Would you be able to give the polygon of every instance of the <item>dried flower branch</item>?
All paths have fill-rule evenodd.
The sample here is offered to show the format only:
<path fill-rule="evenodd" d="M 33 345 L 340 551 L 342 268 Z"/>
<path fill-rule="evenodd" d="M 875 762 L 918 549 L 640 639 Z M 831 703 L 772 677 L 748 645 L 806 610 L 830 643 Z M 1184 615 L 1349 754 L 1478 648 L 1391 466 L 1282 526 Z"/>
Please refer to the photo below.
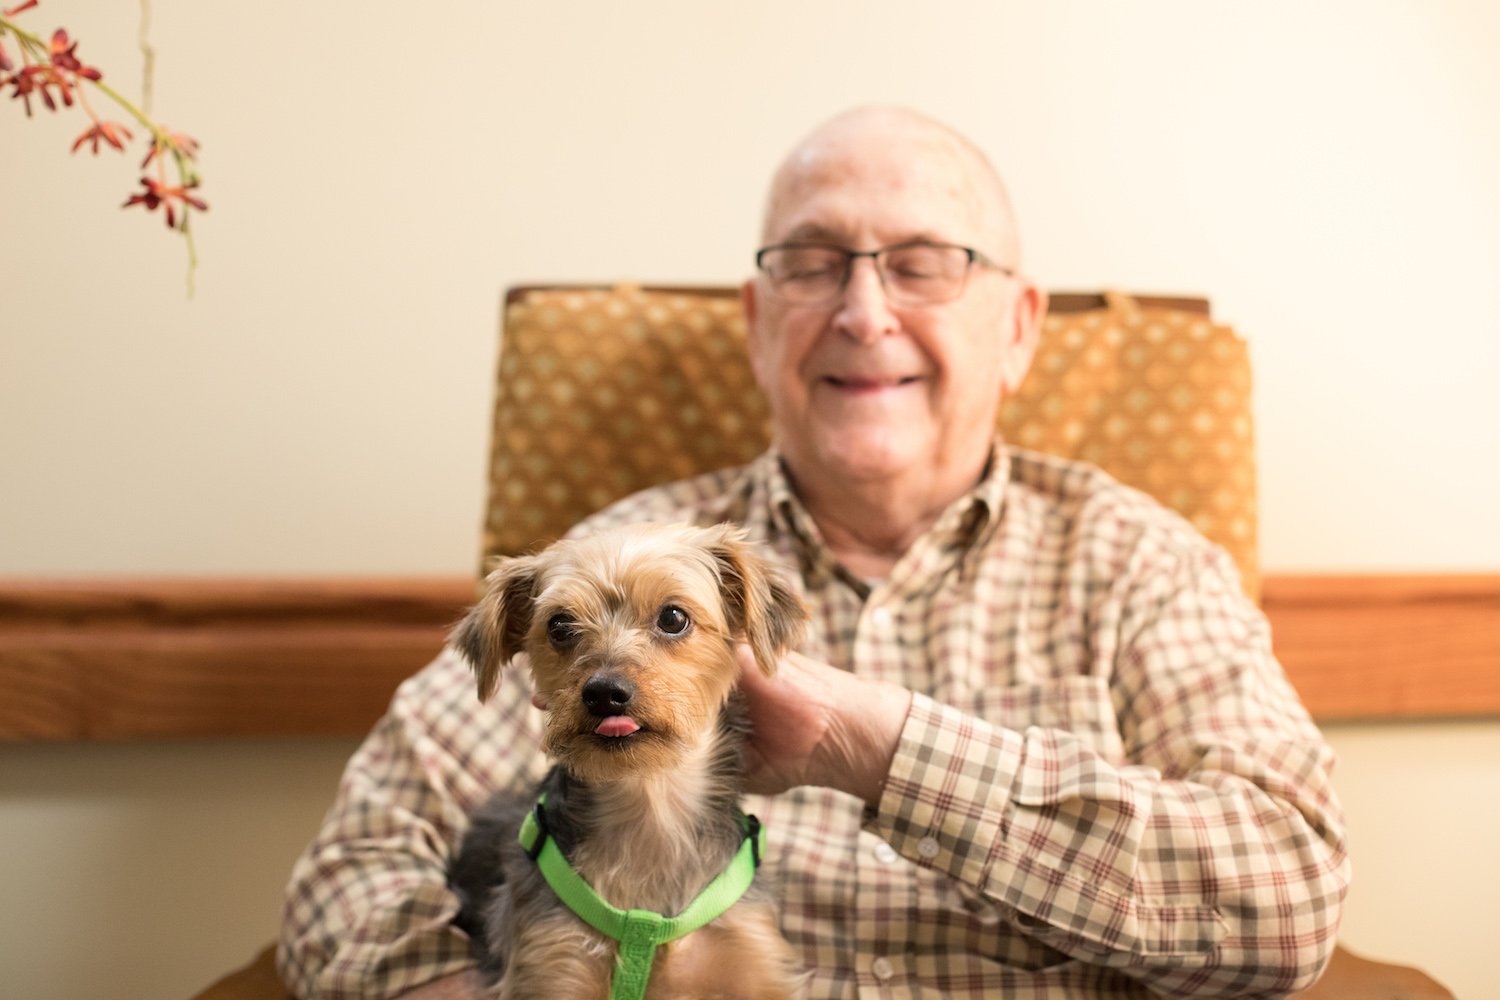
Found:
<path fill-rule="evenodd" d="M 71 145 L 74 153 L 87 144 L 96 156 L 102 144 L 124 153 L 135 135 L 122 123 L 103 119 L 88 102 L 87 91 L 90 87 L 112 100 L 144 130 L 149 146 L 140 168 L 144 172 L 155 162 L 155 176 L 143 175 L 140 179 L 143 190 L 132 194 L 122 207 L 141 205 L 148 211 L 163 208 L 166 225 L 184 236 L 189 256 L 189 293 L 197 260 L 189 219 L 192 211 L 207 211 L 208 205 L 193 192 L 201 183 L 194 164 L 200 145 L 186 134 L 170 131 L 103 81 L 103 73 L 78 57 L 78 43 L 61 27 L 46 41 L 16 25 L 14 17 L 38 5 L 39 0 L 29 0 L 0 11 L 0 92 L 10 87 L 12 100 L 21 100 L 28 117 L 34 115 L 33 96 L 49 111 L 74 107 L 75 101 L 92 123 Z M 13 60 L 5 42 L 13 37 L 20 65 Z M 167 174 L 169 160 L 175 172 L 175 183 L 170 183 Z"/>

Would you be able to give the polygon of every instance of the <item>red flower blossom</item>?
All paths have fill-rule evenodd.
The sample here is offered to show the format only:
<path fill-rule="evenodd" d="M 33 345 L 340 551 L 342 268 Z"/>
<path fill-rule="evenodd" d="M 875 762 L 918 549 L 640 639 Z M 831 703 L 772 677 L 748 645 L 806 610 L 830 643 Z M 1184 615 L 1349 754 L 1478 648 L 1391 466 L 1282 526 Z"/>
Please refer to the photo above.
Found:
<path fill-rule="evenodd" d="M 51 61 L 53 65 L 70 71 L 84 78 L 97 81 L 102 78 L 102 72 L 83 63 L 76 56 L 77 41 L 69 45 L 69 37 L 65 29 L 58 28 L 51 39 Z"/>
<path fill-rule="evenodd" d="M 168 228 L 177 228 L 174 202 L 179 202 L 205 212 L 209 205 L 187 192 L 197 186 L 197 181 L 191 181 L 184 185 L 171 186 L 144 176 L 141 180 L 145 190 L 132 196 L 122 207 L 143 204 L 149 212 L 160 206 L 165 208 L 165 217 Z"/>
<path fill-rule="evenodd" d="M 124 142 L 133 138 L 132 133 L 120 123 L 99 121 L 77 138 L 72 147 L 73 153 L 86 143 L 91 143 L 93 154 L 98 155 L 101 139 L 118 150 L 124 151 Z"/>
<path fill-rule="evenodd" d="M 33 93 L 38 94 L 48 109 L 56 112 L 57 106 L 50 89 L 55 86 L 64 106 L 72 106 L 72 87 L 67 78 L 50 65 L 29 65 L 13 75 L 8 81 L 13 87 L 12 99 L 23 99 L 28 117 L 32 115 L 31 97 Z"/>
<path fill-rule="evenodd" d="M 157 156 L 165 150 L 167 144 L 162 140 L 161 135 L 165 135 L 168 140 L 177 147 L 178 151 L 188 159 L 195 159 L 200 148 L 197 140 L 190 136 L 183 133 L 173 132 L 162 126 L 161 133 L 153 137 L 151 146 L 141 165 L 142 169 L 149 165 Z"/>
<path fill-rule="evenodd" d="M 6 53 L 4 46 L 0 44 L 0 72 L 9 72 L 13 67 Z"/>
<path fill-rule="evenodd" d="M 2 12 L 4 16 L 9 17 L 29 9 L 38 5 L 39 0 L 28 0 L 17 6 L 7 9 Z"/>

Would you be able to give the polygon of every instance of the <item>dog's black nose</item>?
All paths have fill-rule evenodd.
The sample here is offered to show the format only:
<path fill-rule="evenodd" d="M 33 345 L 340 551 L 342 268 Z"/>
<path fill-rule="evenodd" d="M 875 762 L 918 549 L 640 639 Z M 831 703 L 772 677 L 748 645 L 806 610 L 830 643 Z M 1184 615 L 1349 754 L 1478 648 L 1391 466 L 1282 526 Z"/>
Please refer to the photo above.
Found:
<path fill-rule="evenodd" d="M 585 684 L 582 693 L 584 704 L 592 715 L 604 717 L 622 714 L 630 703 L 635 692 L 634 684 L 620 674 L 601 673 L 593 676 Z"/>

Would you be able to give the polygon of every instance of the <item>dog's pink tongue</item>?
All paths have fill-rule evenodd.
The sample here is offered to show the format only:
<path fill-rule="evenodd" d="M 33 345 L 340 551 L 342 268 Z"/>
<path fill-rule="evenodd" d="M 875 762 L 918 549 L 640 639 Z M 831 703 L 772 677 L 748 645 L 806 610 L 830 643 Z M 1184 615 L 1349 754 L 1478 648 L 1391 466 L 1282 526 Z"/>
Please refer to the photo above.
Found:
<path fill-rule="evenodd" d="M 641 728 L 629 716 L 611 716 L 602 720 L 594 731 L 598 735 L 609 737 L 626 737 L 636 732 Z"/>

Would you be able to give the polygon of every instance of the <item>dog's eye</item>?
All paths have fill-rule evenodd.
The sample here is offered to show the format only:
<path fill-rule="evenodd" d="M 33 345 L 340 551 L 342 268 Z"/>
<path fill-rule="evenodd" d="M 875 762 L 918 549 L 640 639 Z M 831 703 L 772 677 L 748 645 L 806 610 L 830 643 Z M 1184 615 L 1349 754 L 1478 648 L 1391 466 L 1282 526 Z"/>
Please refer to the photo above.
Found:
<path fill-rule="evenodd" d="M 690 623 L 688 616 L 681 608 L 673 605 L 669 605 L 662 608 L 656 621 L 657 628 L 668 635 L 679 635 L 686 631 Z"/>
<path fill-rule="evenodd" d="M 575 620 L 568 613 L 558 613 L 549 618 L 547 624 L 547 636 L 550 643 L 556 648 L 567 648 L 574 644 L 578 637 Z"/>

